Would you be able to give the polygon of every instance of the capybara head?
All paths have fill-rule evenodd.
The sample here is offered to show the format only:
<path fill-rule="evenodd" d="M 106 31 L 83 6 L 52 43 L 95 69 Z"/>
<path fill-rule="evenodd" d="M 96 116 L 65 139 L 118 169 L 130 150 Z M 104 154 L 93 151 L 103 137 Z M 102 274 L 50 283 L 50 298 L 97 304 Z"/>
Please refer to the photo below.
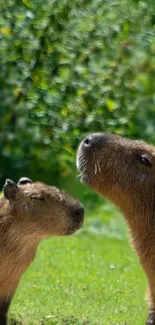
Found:
<path fill-rule="evenodd" d="M 121 207 L 127 206 L 129 200 L 131 208 L 131 201 L 135 205 L 135 200 L 142 203 L 142 196 L 144 201 L 146 196 L 147 198 L 147 204 L 149 204 L 149 197 L 151 201 L 150 193 L 154 193 L 155 181 L 155 147 L 149 145 L 142 141 L 129 140 L 117 135 L 105 133 L 96 133 L 88 136 L 82 141 L 79 147 L 77 155 L 77 167 L 81 177 L 81 181 L 85 183 L 97 192 L 107 197 L 116 204 Z M 148 189 L 150 195 L 147 195 L 147 189 Z"/>
<path fill-rule="evenodd" d="M 14 224 L 14 231 L 16 232 L 17 227 L 22 232 L 35 234 L 38 239 L 49 236 L 65 235 L 69 235 L 73 233 L 77 230 L 82 227 L 84 216 L 84 211 L 83 207 L 80 202 L 74 199 L 64 192 L 60 190 L 55 187 L 46 185 L 46 184 L 39 182 L 34 182 L 28 178 L 21 178 L 17 184 L 13 181 L 8 179 L 5 183 L 4 188 L 4 196 L 7 200 L 8 204 L 9 217 L 11 216 L 12 220 L 9 221 Z"/>

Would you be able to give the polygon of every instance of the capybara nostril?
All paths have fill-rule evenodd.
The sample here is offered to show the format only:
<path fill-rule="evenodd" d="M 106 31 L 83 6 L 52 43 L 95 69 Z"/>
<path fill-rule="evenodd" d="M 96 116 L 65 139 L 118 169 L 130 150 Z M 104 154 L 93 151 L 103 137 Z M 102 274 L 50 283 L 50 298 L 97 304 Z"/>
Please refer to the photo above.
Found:
<path fill-rule="evenodd" d="M 84 139 L 83 144 L 84 147 L 89 149 L 89 148 L 93 147 L 93 141 L 94 143 L 93 138 L 93 137 L 94 136 L 90 135 L 88 136 Z"/>

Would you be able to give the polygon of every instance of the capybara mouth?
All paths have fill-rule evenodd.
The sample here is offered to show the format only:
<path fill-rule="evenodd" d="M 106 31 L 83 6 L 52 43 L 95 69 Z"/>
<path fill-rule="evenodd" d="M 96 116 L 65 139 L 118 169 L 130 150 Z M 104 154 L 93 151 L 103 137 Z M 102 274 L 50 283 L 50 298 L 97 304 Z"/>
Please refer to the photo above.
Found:
<path fill-rule="evenodd" d="M 77 177 L 79 178 L 81 183 L 85 184 L 89 184 L 90 182 L 88 175 L 84 172 L 79 170 L 78 171 L 80 172 Z"/>
<path fill-rule="evenodd" d="M 82 228 L 83 226 L 83 222 L 79 222 L 81 223 L 77 223 L 74 228 L 74 231 L 76 231 Z"/>
<path fill-rule="evenodd" d="M 80 230 L 83 226 L 83 221 L 78 223 L 77 223 L 73 226 L 68 229 L 67 235 L 71 235 L 75 233 L 76 231 Z"/>

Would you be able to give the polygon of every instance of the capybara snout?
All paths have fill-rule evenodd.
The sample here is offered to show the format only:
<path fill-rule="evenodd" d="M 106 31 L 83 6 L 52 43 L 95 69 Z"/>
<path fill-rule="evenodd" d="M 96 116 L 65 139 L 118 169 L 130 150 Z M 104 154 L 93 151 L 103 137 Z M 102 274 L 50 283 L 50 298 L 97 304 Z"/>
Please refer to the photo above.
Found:
<path fill-rule="evenodd" d="M 95 133 L 97 134 L 91 134 L 89 135 L 83 140 L 82 145 L 84 149 L 84 150 L 95 149 L 97 147 L 104 145 L 104 143 L 106 140 L 106 134 L 102 133 L 103 134 L 99 133 Z"/>
<path fill-rule="evenodd" d="M 76 207 L 76 208 L 72 210 L 71 215 L 71 221 L 72 219 L 71 225 L 69 230 L 69 234 L 71 234 L 82 227 L 84 218 L 84 210 L 83 206 L 79 207 Z"/>

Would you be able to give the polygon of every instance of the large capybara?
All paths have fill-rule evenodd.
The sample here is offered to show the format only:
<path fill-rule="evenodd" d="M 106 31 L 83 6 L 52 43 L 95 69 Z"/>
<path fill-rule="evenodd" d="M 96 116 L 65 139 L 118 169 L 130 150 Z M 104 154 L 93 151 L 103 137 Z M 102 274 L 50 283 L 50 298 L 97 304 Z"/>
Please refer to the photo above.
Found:
<path fill-rule="evenodd" d="M 79 147 L 77 155 L 77 166 L 78 170 L 81 175 L 81 181 L 87 184 L 93 190 L 106 197 L 114 203 L 123 211 L 126 220 L 131 232 L 133 243 L 141 264 L 147 276 L 149 285 L 149 312 L 147 325 L 155 325 L 155 147 L 142 141 L 129 140 L 117 135 L 104 133 L 96 133 L 88 136 L 82 141 Z"/>
<path fill-rule="evenodd" d="M 77 230 L 82 227 L 84 216 L 84 211 L 83 207 L 79 202 L 55 187 L 49 186 L 43 183 L 37 182 L 33 182 L 27 178 L 21 178 L 17 184 L 11 180 L 6 180 L 3 191 L 4 191 L 4 196 L 0 198 L 0 325 L 5 325 L 7 322 L 7 314 L 9 306 L 20 279 L 22 275 L 34 258 L 38 244 L 43 239 L 49 236 L 60 236 L 69 235 L 73 233 Z"/>

